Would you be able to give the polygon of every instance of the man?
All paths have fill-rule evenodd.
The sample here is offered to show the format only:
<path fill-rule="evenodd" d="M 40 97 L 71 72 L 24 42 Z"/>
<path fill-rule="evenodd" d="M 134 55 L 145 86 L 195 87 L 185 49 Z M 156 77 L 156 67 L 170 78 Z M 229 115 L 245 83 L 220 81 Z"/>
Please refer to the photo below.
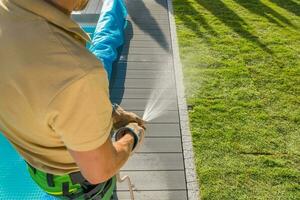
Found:
<path fill-rule="evenodd" d="M 90 39 L 70 18 L 71 11 L 83 9 L 88 1 L 76 0 L 0 0 L 0 90 L 1 94 L 0 105 L 0 130 L 28 163 L 30 174 L 35 182 L 48 194 L 64 199 L 100 199 L 107 200 L 111 198 L 115 183 L 114 176 L 124 164 L 139 144 L 139 134 L 143 133 L 143 121 L 133 113 L 126 112 L 118 106 L 112 107 L 109 99 L 107 74 L 102 65 L 95 56 L 85 49 L 85 45 Z M 116 130 L 116 142 L 112 143 L 110 135 L 113 126 Z"/>

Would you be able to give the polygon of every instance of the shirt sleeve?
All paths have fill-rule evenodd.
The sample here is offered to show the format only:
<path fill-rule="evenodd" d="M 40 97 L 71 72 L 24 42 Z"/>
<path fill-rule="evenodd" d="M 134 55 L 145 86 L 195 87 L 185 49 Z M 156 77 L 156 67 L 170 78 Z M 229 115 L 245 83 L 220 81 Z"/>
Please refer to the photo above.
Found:
<path fill-rule="evenodd" d="M 72 83 L 55 97 L 49 105 L 49 112 L 52 112 L 51 117 L 48 123 L 54 132 L 58 134 L 65 145 L 68 148 L 75 151 L 87 151 L 95 149 L 103 144 L 107 139 L 109 137 L 112 126 L 112 107 L 109 99 L 108 82 L 106 76 L 100 76 L 101 72 L 98 70 L 93 70 L 80 79 Z"/>

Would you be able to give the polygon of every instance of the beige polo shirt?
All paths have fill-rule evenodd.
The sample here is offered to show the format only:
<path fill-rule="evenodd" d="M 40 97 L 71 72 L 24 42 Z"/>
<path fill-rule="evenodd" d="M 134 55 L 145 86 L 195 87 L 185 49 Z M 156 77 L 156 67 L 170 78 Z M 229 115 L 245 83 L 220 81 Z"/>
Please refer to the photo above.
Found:
<path fill-rule="evenodd" d="M 0 130 L 23 157 L 35 167 L 49 173 L 60 174 L 77 171 L 78 168 L 66 148 L 78 151 L 85 151 L 92 150 L 102 145 L 109 136 L 112 125 L 111 114 L 112 110 L 109 98 L 107 75 L 101 63 L 85 47 L 85 41 L 89 41 L 89 37 L 65 14 L 55 7 L 42 0 L 0 0 L 0 114 Z"/>

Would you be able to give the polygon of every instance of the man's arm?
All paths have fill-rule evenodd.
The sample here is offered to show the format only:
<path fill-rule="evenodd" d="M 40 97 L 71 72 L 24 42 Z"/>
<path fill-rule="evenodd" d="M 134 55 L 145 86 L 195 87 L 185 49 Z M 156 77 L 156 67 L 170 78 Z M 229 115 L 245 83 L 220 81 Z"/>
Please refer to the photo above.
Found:
<path fill-rule="evenodd" d="M 130 134 L 126 134 L 120 139 L 116 143 L 112 143 L 110 136 L 105 143 L 101 146 L 94 150 L 82 152 L 70 150 L 69 151 L 72 156 L 79 167 L 81 172 L 86 179 L 92 184 L 97 184 L 103 182 L 107 180 L 116 174 L 125 163 L 128 159 L 132 150 L 134 142 L 134 137 Z"/>

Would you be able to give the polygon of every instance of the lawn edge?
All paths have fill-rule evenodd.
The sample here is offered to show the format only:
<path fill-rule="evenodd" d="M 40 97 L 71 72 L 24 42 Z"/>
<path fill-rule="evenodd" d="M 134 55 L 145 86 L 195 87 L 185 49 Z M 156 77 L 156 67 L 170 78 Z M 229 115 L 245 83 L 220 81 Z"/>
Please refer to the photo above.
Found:
<path fill-rule="evenodd" d="M 173 62 L 175 74 L 175 79 L 177 91 L 177 97 L 179 112 L 180 124 L 182 140 L 183 154 L 184 159 L 185 171 L 187 190 L 188 200 L 200 200 L 200 192 L 199 185 L 197 179 L 196 167 L 195 167 L 193 147 L 192 140 L 192 136 L 190 131 L 189 122 L 189 118 L 187 109 L 187 105 L 185 95 L 185 90 L 183 82 L 183 77 L 182 64 L 180 59 L 179 50 L 178 40 L 177 36 L 175 18 L 174 19 L 173 0 L 167 0 L 171 37 L 171 41 L 173 57 Z"/>

